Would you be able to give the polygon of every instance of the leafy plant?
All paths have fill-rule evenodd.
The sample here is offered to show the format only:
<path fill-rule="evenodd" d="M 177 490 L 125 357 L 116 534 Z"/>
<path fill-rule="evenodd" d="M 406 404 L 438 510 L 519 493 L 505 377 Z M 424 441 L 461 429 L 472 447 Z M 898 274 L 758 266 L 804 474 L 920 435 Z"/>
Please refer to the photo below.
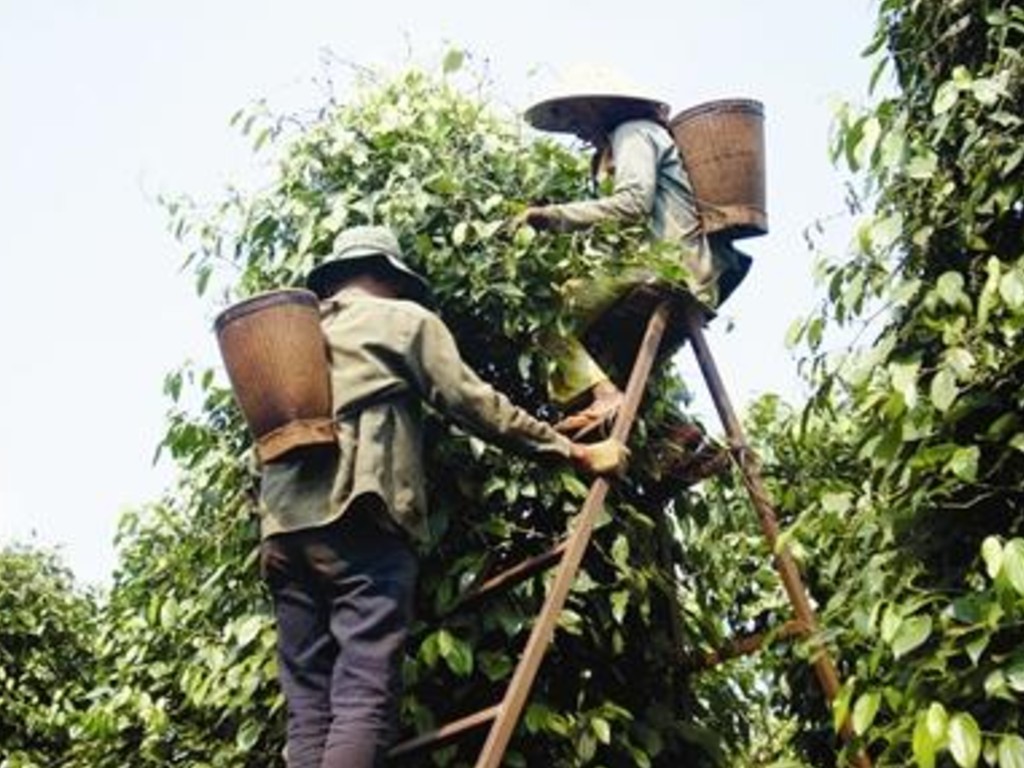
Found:
<path fill-rule="evenodd" d="M 572 330 L 562 299 L 567 283 L 644 262 L 673 275 L 680 267 L 663 251 L 650 246 L 641 228 L 607 228 L 571 235 L 538 234 L 506 224 L 528 201 L 586 195 L 585 159 L 553 142 L 524 136 L 519 125 L 491 111 L 482 85 L 448 56 L 439 77 L 413 70 L 384 81 L 369 77 L 344 104 L 334 100 L 312 116 L 275 117 L 262 106 L 235 119 L 263 152 L 276 153 L 274 181 L 258 193 L 233 192 L 212 210 L 184 198 L 166 201 L 173 231 L 185 245 L 199 295 L 214 298 L 213 308 L 262 290 L 296 283 L 329 252 L 334 235 L 346 225 L 385 222 L 396 231 L 413 266 L 428 277 L 465 357 L 486 378 L 542 418 L 555 417 L 545 391 L 551 364 L 541 339 L 553 329 Z M 180 485 L 148 510 L 125 517 L 120 534 L 121 562 L 99 639 L 101 657 L 92 703 L 75 724 L 74 765 L 266 765 L 282 749 L 282 705 L 273 676 L 273 625 L 255 566 L 257 539 L 248 436 L 228 392 L 212 372 L 185 368 L 170 374 L 164 387 L 175 403 L 163 447 L 184 469 Z M 653 493 L 641 470 L 612 497 L 507 760 L 512 765 L 700 765 L 723 761 L 752 735 L 743 707 L 757 692 L 753 674 L 727 691 L 695 696 L 681 660 L 722 643 L 774 599 L 754 533 L 735 532 L 736 550 L 707 556 L 707 563 L 690 572 L 684 560 L 684 510 L 723 520 L 710 504 Z M 477 577 L 553 546 L 566 529 L 587 488 L 567 467 L 537 466 L 495 450 L 430 413 L 426 417 L 432 540 L 422 553 L 418 622 L 405 664 L 406 692 L 401 706 L 407 730 L 421 730 L 491 704 L 505 684 L 543 597 L 541 576 L 476 610 L 456 610 L 457 599 Z M 635 448 L 639 468 L 645 466 L 646 436 L 677 407 L 682 388 L 667 365 L 653 378 Z M 720 576 L 735 560 L 758 580 L 738 579 L 697 600 L 690 587 Z M 463 765 L 475 756 L 471 746 L 441 750 L 431 758 L 438 765 Z"/>
<path fill-rule="evenodd" d="M 81 592 L 74 587 L 72 576 L 53 552 L 24 546 L 9 546 L 0 551 L 0 715 L 0 764 L 6 768 L 26 768 L 49 765 L 69 748 L 67 724 L 70 715 L 82 704 L 92 668 L 91 643 L 95 625 L 95 598 L 90 594 Z"/>
<path fill-rule="evenodd" d="M 882 765 L 1019 765 L 1020 693 L 1000 683 L 1018 663 L 1021 643 L 1020 594 L 1013 582 L 1023 518 L 1020 491 L 1024 462 L 1020 414 L 1022 383 L 1020 332 L 1024 324 L 1021 149 L 1024 10 L 1018 2 L 926 3 L 882 0 L 877 31 L 867 53 L 877 58 L 876 78 L 890 71 L 894 87 L 870 109 L 841 111 L 833 153 L 864 181 L 857 204 L 873 208 L 862 216 L 851 252 L 819 268 L 827 293 L 817 314 L 794 328 L 793 338 L 806 342 L 816 393 L 802 421 L 802 461 L 819 451 L 824 429 L 842 435 L 831 454 L 836 464 L 813 477 L 794 536 L 816 549 L 810 565 L 817 593 L 826 599 L 824 617 L 843 650 L 848 683 L 834 710 L 836 722 L 851 712 L 855 731 Z M 859 329 L 859 342 L 843 353 L 827 352 L 823 340 L 829 327 Z"/>

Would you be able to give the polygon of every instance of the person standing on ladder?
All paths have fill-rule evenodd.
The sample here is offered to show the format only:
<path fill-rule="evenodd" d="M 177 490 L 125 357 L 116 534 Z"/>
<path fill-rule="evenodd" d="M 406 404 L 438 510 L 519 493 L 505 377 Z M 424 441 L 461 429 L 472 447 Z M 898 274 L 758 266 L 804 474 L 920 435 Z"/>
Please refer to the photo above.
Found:
<path fill-rule="evenodd" d="M 271 592 L 278 628 L 279 676 L 288 707 L 287 761 L 290 768 L 371 768 L 382 764 L 395 735 L 402 655 L 410 622 L 417 568 L 414 544 L 426 540 L 426 491 L 422 449 L 421 400 L 483 438 L 527 455 L 568 460 L 588 474 L 617 474 L 624 471 L 627 450 L 615 439 L 588 445 L 575 443 L 513 404 L 463 364 L 451 333 L 432 309 L 431 293 L 424 279 L 405 265 L 396 236 L 385 227 L 354 227 L 338 234 L 332 259 L 313 269 L 306 284 L 322 301 L 322 326 L 328 346 L 336 445 L 298 448 L 262 467 L 260 499 L 262 545 L 261 570 Z"/>
<path fill-rule="evenodd" d="M 603 222 L 648 223 L 653 239 L 676 244 L 688 274 L 687 289 L 710 309 L 719 306 L 746 276 L 751 260 L 726 241 L 716 242 L 712 248 L 704 234 L 693 188 L 667 123 L 668 105 L 626 83 L 617 75 L 593 69 L 578 69 L 565 78 L 562 94 L 533 104 L 524 115 L 535 129 L 572 133 L 593 147 L 592 169 L 595 183 L 602 177 L 612 179 L 611 193 L 601 198 L 525 208 L 518 221 L 539 230 L 569 231 L 591 227 Z M 577 338 L 558 339 L 556 367 L 550 390 L 555 402 L 566 409 L 584 408 L 562 420 L 555 428 L 579 438 L 612 422 L 622 401 L 622 393 Z M 581 332 L 636 283 L 651 281 L 653 271 L 633 268 L 598 282 L 584 285 L 570 295 Z"/>

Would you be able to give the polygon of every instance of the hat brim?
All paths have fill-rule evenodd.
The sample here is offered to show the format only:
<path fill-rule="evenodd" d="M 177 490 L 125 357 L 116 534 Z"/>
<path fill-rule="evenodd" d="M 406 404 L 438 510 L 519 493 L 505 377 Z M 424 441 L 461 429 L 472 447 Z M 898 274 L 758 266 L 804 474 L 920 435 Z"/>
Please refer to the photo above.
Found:
<path fill-rule="evenodd" d="M 658 100 L 648 98 L 607 94 L 579 94 L 544 100 L 530 107 L 525 113 L 525 118 L 530 125 L 540 130 L 571 133 L 589 139 L 596 132 L 606 131 L 628 120 L 655 117 L 668 112 L 668 105 Z"/>
<path fill-rule="evenodd" d="M 346 251 L 343 258 L 328 261 L 314 268 L 306 278 L 306 286 L 322 300 L 329 298 L 335 285 L 339 282 L 358 274 L 383 266 L 398 287 L 400 295 L 433 310 L 435 305 L 434 298 L 427 282 L 419 275 L 393 256 L 379 250 L 368 248 L 354 248 Z"/>

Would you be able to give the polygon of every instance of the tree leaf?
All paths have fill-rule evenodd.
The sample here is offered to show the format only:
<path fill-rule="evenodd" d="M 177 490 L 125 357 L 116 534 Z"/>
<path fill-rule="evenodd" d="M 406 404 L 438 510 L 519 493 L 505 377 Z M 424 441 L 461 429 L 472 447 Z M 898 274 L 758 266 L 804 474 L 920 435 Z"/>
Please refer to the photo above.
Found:
<path fill-rule="evenodd" d="M 881 134 L 881 128 L 880 123 L 877 117 L 871 116 L 865 121 L 860 139 L 857 143 L 854 149 L 854 156 L 859 166 L 869 166 L 876 147 Z"/>
<path fill-rule="evenodd" d="M 791 349 L 795 347 L 803 336 L 806 329 L 806 325 L 803 318 L 797 317 L 791 323 L 787 330 L 784 343 L 787 348 Z"/>
<path fill-rule="evenodd" d="M 977 302 L 977 311 L 976 326 L 982 328 L 987 324 L 991 311 L 995 305 L 1002 273 L 1002 264 L 998 257 L 992 255 L 986 263 L 986 279 Z"/>
<path fill-rule="evenodd" d="M 933 378 L 930 387 L 930 398 L 933 405 L 941 412 L 946 412 L 955 400 L 958 394 L 958 388 L 955 375 L 948 368 L 942 368 Z"/>
<path fill-rule="evenodd" d="M 984 634 L 968 643 L 965 647 L 966 652 L 971 659 L 973 665 L 977 666 L 979 659 L 987 647 L 991 639 L 988 634 Z"/>
<path fill-rule="evenodd" d="M 966 482 L 972 482 L 976 479 L 980 454 L 980 449 L 976 446 L 959 447 L 954 453 L 947 464 L 947 469 L 960 479 Z"/>
<path fill-rule="evenodd" d="M 993 536 L 989 536 L 982 542 L 981 553 L 986 566 L 986 571 L 991 579 L 995 579 L 998 575 L 1003 565 L 1003 548 L 1001 543 L 997 537 Z"/>
<path fill-rule="evenodd" d="M 1011 662 L 1005 669 L 1004 674 L 1007 686 L 1011 689 L 1019 693 L 1024 693 L 1024 657 L 1018 657 L 1015 661 Z"/>
<path fill-rule="evenodd" d="M 948 732 L 950 753 L 961 768 L 975 768 L 981 751 L 981 735 L 979 727 L 973 717 L 968 713 L 956 713 L 950 718 Z"/>
<path fill-rule="evenodd" d="M 460 639 L 446 630 L 442 630 L 438 636 L 438 648 L 441 656 L 453 673 L 461 677 L 465 677 L 472 673 L 474 662 L 473 653 L 468 643 Z"/>
<path fill-rule="evenodd" d="M 904 134 L 902 130 L 890 129 L 885 135 L 881 142 L 880 146 L 879 161 L 882 167 L 886 169 L 896 169 L 903 160 L 905 153 L 906 143 Z"/>
<path fill-rule="evenodd" d="M 934 768 L 937 749 L 936 739 L 932 735 L 927 716 L 922 712 L 917 719 L 912 738 L 912 751 L 918 768 Z"/>
<path fill-rule="evenodd" d="M 1007 543 L 1003 550 L 1003 570 L 1009 582 L 1019 595 L 1024 595 L 1024 539 L 1014 538 Z"/>
<path fill-rule="evenodd" d="M 927 641 L 932 632 L 932 619 L 928 616 L 913 616 L 903 620 L 892 642 L 892 650 L 896 659 L 903 657 Z"/>
<path fill-rule="evenodd" d="M 975 99 L 983 106 L 989 107 L 995 104 L 1005 91 L 1000 82 L 994 78 L 980 78 L 973 81 L 970 88 Z"/>
<path fill-rule="evenodd" d="M 881 639 L 888 644 L 892 643 L 902 623 L 902 619 L 898 611 L 890 605 L 885 608 L 882 617 L 880 632 Z"/>
<path fill-rule="evenodd" d="M 625 616 L 629 601 L 629 590 L 618 590 L 612 594 L 610 599 L 612 611 L 612 616 L 616 623 L 621 625 Z"/>
<path fill-rule="evenodd" d="M 451 49 L 444 55 L 442 66 L 444 74 L 448 74 L 456 71 L 462 67 L 466 53 L 460 49 Z"/>
<path fill-rule="evenodd" d="M 934 702 L 930 704 L 926 714 L 925 722 L 931 737 L 936 743 L 940 743 L 945 740 L 948 728 L 948 716 L 946 711 L 942 704 L 938 702 Z"/>
<path fill-rule="evenodd" d="M 1012 309 L 1018 309 L 1024 306 L 1024 278 L 1019 271 L 1015 269 L 1005 273 L 1000 280 L 999 285 L 999 293 L 1007 305 Z"/>
<path fill-rule="evenodd" d="M 878 251 L 884 251 L 891 247 L 898 239 L 902 232 L 904 219 L 900 213 L 895 213 L 876 219 L 872 224 L 870 230 L 870 236 L 873 247 Z"/>
<path fill-rule="evenodd" d="M 846 680 L 839 692 L 832 702 L 832 708 L 833 726 L 836 733 L 840 732 L 849 715 L 850 705 L 856 682 L 856 678 L 852 676 Z"/>
<path fill-rule="evenodd" d="M 961 89 L 965 89 L 970 88 L 973 82 L 973 77 L 969 69 L 962 64 L 958 64 L 953 69 L 951 76 L 951 82 Z M 958 34 L 970 21 L 970 17 L 962 17 L 955 22 L 946 33 L 947 35 Z"/>
<path fill-rule="evenodd" d="M 852 503 L 852 497 L 850 492 L 828 492 L 822 495 L 821 502 L 822 509 L 826 512 L 833 514 L 841 515 L 845 514 L 851 509 Z"/>
<path fill-rule="evenodd" d="M 436 666 L 437 661 L 439 657 L 439 636 L 440 632 L 434 632 L 426 637 L 420 645 L 419 654 L 428 667 L 432 669 Z"/>
<path fill-rule="evenodd" d="M 469 229 L 466 221 L 460 221 L 455 226 L 452 233 L 452 241 L 455 246 L 462 246 L 466 241 Z"/>
<path fill-rule="evenodd" d="M 923 153 L 913 156 L 907 165 L 906 173 L 911 179 L 922 180 L 926 180 L 930 179 L 934 176 L 938 163 L 938 159 L 937 155 L 929 150 L 925 150 Z"/>
<path fill-rule="evenodd" d="M 481 670 L 488 679 L 493 682 L 507 678 L 514 666 L 512 661 L 506 653 L 490 651 L 481 653 L 479 657 L 479 664 Z"/>
<path fill-rule="evenodd" d="M 624 535 L 620 534 L 616 536 L 611 549 L 612 558 L 617 567 L 621 570 L 626 571 L 629 566 L 630 546 L 629 539 Z"/>
<path fill-rule="evenodd" d="M 987 698 L 998 698 L 1013 701 L 1013 696 L 1009 691 L 1006 682 L 1006 677 L 1002 670 L 997 669 L 986 676 L 983 686 Z"/>
<path fill-rule="evenodd" d="M 881 702 L 881 694 L 877 691 L 870 691 L 863 694 L 858 698 L 853 710 L 852 723 L 855 732 L 859 735 L 864 734 L 874 721 Z"/>
<path fill-rule="evenodd" d="M 246 617 L 235 624 L 235 634 L 237 639 L 238 647 L 245 647 L 255 639 L 260 632 L 263 622 L 262 617 L 254 614 Z"/>
<path fill-rule="evenodd" d="M 954 347 L 947 350 L 945 356 L 946 363 L 954 372 L 959 380 L 966 380 L 972 374 L 976 361 L 971 352 L 962 347 Z"/>
<path fill-rule="evenodd" d="M 963 289 L 964 283 L 964 278 L 959 272 L 953 271 L 946 271 L 938 279 L 936 283 L 936 291 L 940 298 L 948 305 L 955 308 L 966 296 Z"/>
<path fill-rule="evenodd" d="M 908 409 L 912 409 L 917 402 L 917 377 L 920 366 L 920 361 L 912 361 L 908 362 L 891 362 L 888 367 L 891 378 L 893 389 L 901 395 Z"/>
<path fill-rule="evenodd" d="M 959 96 L 959 87 L 953 80 L 944 82 L 937 90 L 932 105 L 932 111 L 936 116 L 943 114 L 953 108 L 957 101 Z"/>
<path fill-rule="evenodd" d="M 604 744 L 611 744 L 611 727 L 607 720 L 599 717 L 594 717 L 590 723 L 591 727 L 599 741 Z"/>
<path fill-rule="evenodd" d="M 999 768 L 1024 768 L 1024 738 L 1015 734 L 1007 734 L 1002 737 L 999 742 L 998 751 Z"/>
<path fill-rule="evenodd" d="M 817 350 L 821 343 L 824 332 L 824 323 L 821 317 L 815 317 L 807 324 L 807 340 L 809 347 L 813 350 Z"/>
<path fill-rule="evenodd" d="M 259 739 L 261 728 L 261 724 L 255 720 L 246 720 L 238 730 L 236 736 L 236 745 L 239 751 L 243 752 L 247 752 L 253 748 Z"/>
<path fill-rule="evenodd" d="M 160 626 L 165 630 L 169 631 L 174 629 L 177 623 L 178 615 L 178 602 L 173 595 L 169 595 L 167 599 L 162 604 L 159 615 L 160 619 Z"/>

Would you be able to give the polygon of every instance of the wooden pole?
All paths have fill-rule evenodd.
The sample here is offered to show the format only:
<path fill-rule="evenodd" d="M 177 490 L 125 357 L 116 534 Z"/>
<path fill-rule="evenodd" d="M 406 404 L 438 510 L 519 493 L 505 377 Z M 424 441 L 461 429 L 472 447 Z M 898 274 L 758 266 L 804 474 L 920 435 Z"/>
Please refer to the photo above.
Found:
<path fill-rule="evenodd" d="M 703 333 L 703 315 L 697 306 L 690 304 L 684 313 L 683 320 L 698 363 L 728 438 L 731 452 L 740 471 L 749 496 L 758 515 L 762 531 L 770 547 L 776 567 L 797 619 L 804 628 L 812 651 L 812 666 L 830 705 L 842 687 L 831 656 L 821 640 L 816 613 L 811 604 L 797 565 L 788 546 L 779 544 L 779 528 L 776 515 L 763 482 L 756 457 L 748 446 L 744 432 L 730 401 Z M 870 768 L 871 760 L 862 752 L 854 756 L 853 764 L 859 768 Z M 844 740 L 849 741 L 853 736 L 848 719 L 840 728 Z"/>
<path fill-rule="evenodd" d="M 605 478 L 596 478 L 575 523 L 563 557 L 545 601 L 491 728 L 475 768 L 499 768 L 507 747 L 555 629 L 557 622 L 590 540 L 594 524 L 602 507 L 609 485 Z M 623 405 L 618 412 L 611 436 L 625 443 L 633 423 L 670 314 L 669 302 L 662 302 L 651 316 L 625 392 Z"/>

